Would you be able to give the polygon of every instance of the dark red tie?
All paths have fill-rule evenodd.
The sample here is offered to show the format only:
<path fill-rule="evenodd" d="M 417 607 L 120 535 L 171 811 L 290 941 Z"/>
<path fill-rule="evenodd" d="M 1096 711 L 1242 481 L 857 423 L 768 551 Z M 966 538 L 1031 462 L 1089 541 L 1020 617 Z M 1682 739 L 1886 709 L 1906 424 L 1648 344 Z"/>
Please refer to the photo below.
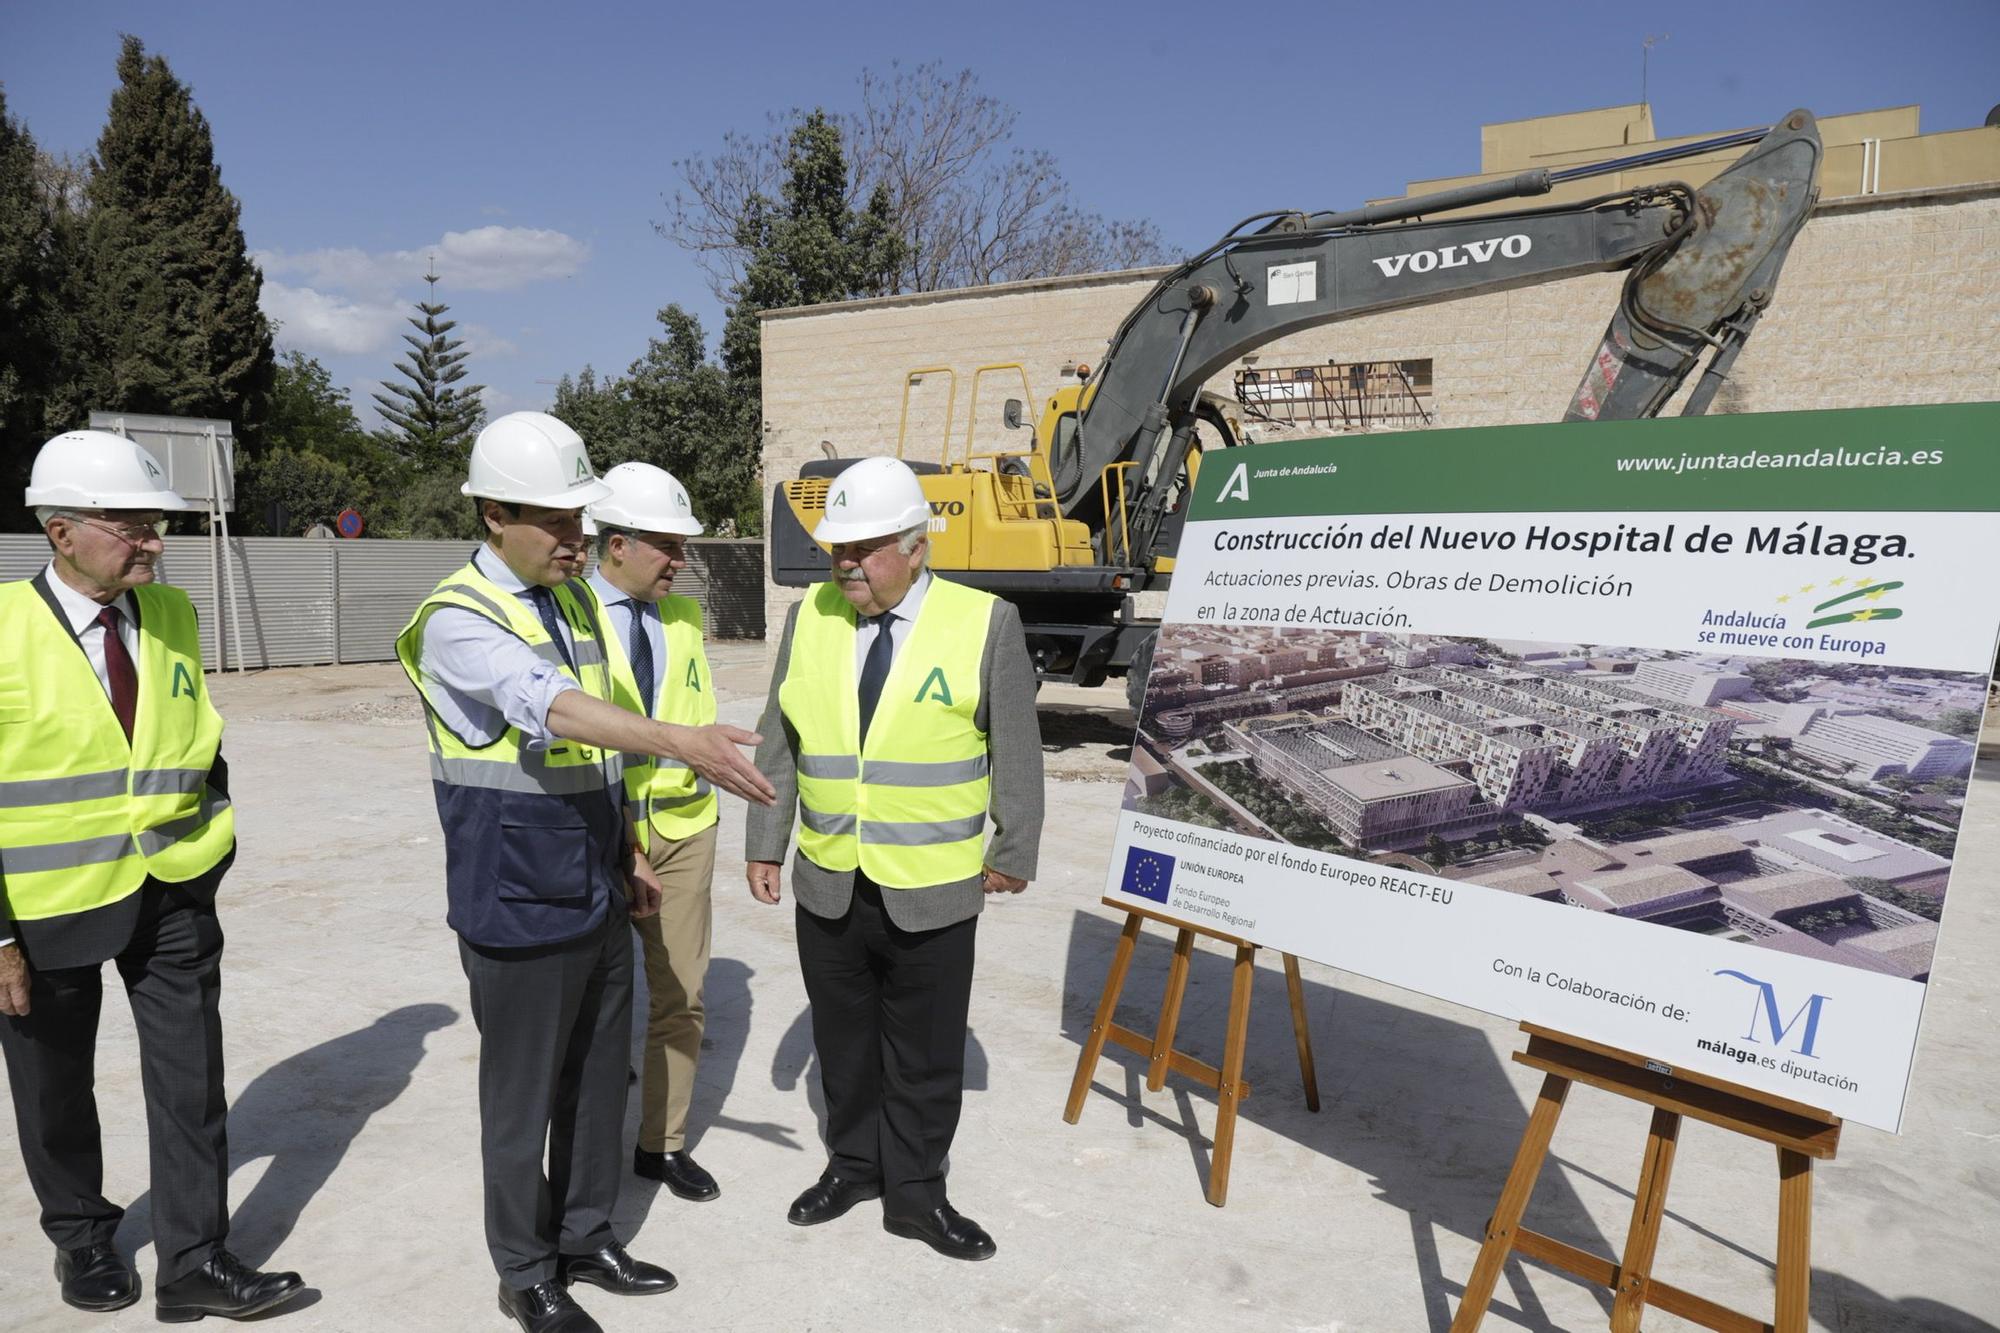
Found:
<path fill-rule="evenodd" d="M 106 670 L 111 704 L 129 742 L 133 734 L 137 685 L 135 666 L 118 632 L 122 614 L 116 606 L 107 606 L 98 614 L 97 623 L 103 627 Z"/>

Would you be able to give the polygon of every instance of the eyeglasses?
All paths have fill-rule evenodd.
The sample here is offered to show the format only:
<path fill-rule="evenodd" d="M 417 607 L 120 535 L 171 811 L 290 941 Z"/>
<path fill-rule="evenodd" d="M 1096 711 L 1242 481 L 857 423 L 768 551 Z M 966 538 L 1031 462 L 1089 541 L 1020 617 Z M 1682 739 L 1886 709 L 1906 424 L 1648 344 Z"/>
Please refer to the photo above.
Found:
<path fill-rule="evenodd" d="M 672 535 L 656 535 L 620 528 L 605 528 L 600 530 L 608 535 L 620 535 L 629 540 L 650 546 L 668 559 L 681 560 L 686 558 L 686 543 L 683 537 Z"/>
<path fill-rule="evenodd" d="M 881 551 L 900 545 L 900 537 L 891 536 L 887 538 L 867 543 L 860 542 L 832 543 L 830 549 L 831 560 L 838 561 L 851 558 L 858 563 Z"/>
<path fill-rule="evenodd" d="M 163 518 L 150 523 L 114 524 L 89 516 L 71 516 L 75 522 L 97 528 L 110 534 L 131 545 L 140 545 L 150 539 L 163 539 L 169 529 L 169 520 Z"/>

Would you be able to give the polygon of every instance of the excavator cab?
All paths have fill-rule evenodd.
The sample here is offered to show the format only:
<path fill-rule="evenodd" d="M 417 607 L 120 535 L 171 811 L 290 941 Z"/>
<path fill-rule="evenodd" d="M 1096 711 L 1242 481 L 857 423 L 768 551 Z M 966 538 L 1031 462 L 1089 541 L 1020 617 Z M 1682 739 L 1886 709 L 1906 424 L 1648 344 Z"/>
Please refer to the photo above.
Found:
<path fill-rule="evenodd" d="M 1010 362 L 978 366 L 971 374 L 963 432 L 956 431 L 960 376 L 953 367 L 924 365 L 905 372 L 895 454 L 917 473 L 932 508 L 930 566 L 948 576 L 988 569 L 1040 575 L 1064 565 L 1086 565 L 1094 559 L 1088 525 L 1063 517 L 1057 504 L 1045 433 L 1030 430 L 1019 446 L 1010 437 L 1025 426 L 1021 404 L 1035 399 L 1024 365 Z M 796 587 L 827 577 L 827 555 L 809 536 L 823 511 L 831 478 L 856 460 L 834 457 L 805 463 L 798 479 L 780 484 L 774 497 L 770 546 L 773 580 Z M 912 419 L 926 414 L 916 400 L 920 387 L 941 398 L 942 427 L 928 450 L 912 439 Z M 993 413 L 995 380 L 1007 390 L 1018 385 L 1022 398 L 1008 399 Z M 1024 579 L 1012 579 L 1013 586 L 1028 586 Z"/>

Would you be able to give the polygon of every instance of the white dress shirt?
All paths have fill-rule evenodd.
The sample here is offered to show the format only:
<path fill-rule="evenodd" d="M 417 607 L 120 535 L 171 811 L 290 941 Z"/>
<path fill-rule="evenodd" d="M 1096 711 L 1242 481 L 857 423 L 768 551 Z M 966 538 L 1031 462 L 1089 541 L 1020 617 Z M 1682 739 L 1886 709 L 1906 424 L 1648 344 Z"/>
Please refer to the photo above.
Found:
<path fill-rule="evenodd" d="M 96 621 L 107 604 L 99 603 L 63 582 L 52 561 L 45 571 L 46 581 L 92 667 L 99 683 L 109 696 L 109 685 L 104 643 L 104 628 Z M 123 592 L 109 604 L 119 610 L 119 637 L 136 669 L 139 650 L 133 598 L 129 592 Z"/>
<path fill-rule="evenodd" d="M 511 631 L 481 613 L 450 606 L 434 611 L 425 622 L 419 664 L 426 695 L 441 722 L 469 745 L 480 746 L 498 740 L 510 724 L 521 731 L 525 747 L 532 750 L 544 749 L 559 739 L 547 727 L 548 710 L 559 693 L 579 687 Z M 499 588 L 520 598 L 535 615 L 532 589 L 483 543 L 472 559 L 476 569 Z M 558 626 L 573 661 L 574 643 L 566 619 L 558 613 Z"/>
<path fill-rule="evenodd" d="M 656 707 L 661 699 L 667 665 L 663 626 L 657 604 L 634 598 L 607 580 L 600 569 L 592 573 L 587 581 L 606 610 L 604 630 L 608 634 L 616 634 L 630 661 L 632 656 L 631 621 L 630 605 L 635 603 L 641 607 L 641 624 L 652 648 L 653 675 L 651 697 Z"/>
<path fill-rule="evenodd" d="M 891 622 L 891 669 L 896 656 L 907 642 L 915 619 L 932 580 L 929 569 L 922 569 L 901 601 L 891 609 L 896 618 Z M 880 631 L 872 618 L 858 616 L 855 652 L 855 680 L 859 682 L 868 652 Z"/>

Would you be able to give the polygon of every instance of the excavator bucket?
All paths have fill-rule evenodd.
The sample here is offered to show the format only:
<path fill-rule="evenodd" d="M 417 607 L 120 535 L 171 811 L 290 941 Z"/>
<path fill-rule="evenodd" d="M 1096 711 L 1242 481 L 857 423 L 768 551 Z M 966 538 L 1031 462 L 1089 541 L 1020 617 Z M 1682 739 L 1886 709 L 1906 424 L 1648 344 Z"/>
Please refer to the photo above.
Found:
<path fill-rule="evenodd" d="M 1645 418 L 1656 414 L 1692 371 L 1703 348 L 1715 349 L 1707 370 L 1683 409 L 1683 415 L 1701 415 L 1727 374 L 1734 357 L 1772 297 L 1785 257 L 1817 198 L 1822 147 L 1813 116 L 1802 108 L 1787 115 L 1747 154 L 1696 192 L 1694 212 L 1682 222 L 1690 231 L 1656 267 L 1642 264 L 1630 271 L 1620 303 L 1566 413 L 1565 421 Z"/>

